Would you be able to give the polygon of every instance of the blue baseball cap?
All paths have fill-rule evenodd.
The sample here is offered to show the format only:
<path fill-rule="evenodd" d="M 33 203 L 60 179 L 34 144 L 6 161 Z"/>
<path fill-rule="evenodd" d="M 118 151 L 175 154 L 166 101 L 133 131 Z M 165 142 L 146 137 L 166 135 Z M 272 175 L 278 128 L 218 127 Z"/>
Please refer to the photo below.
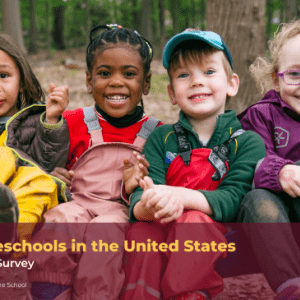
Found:
<path fill-rule="evenodd" d="M 213 32 L 209 31 L 204 31 L 192 29 L 186 29 L 186 30 L 176 35 L 169 40 L 164 49 L 163 56 L 163 65 L 166 70 L 169 66 L 169 61 L 174 50 L 176 46 L 185 41 L 192 40 L 198 40 L 203 41 L 215 48 L 223 51 L 225 54 L 229 62 L 232 69 L 233 69 L 232 62 L 232 58 L 230 52 L 228 48 L 222 39 L 219 35 Z"/>

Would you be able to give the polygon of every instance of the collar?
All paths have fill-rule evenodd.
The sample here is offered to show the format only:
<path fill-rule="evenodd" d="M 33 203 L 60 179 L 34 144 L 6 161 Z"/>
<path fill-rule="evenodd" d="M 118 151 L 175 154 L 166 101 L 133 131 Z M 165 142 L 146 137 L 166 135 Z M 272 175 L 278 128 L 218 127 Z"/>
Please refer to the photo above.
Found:
<path fill-rule="evenodd" d="M 144 112 L 142 107 L 138 106 L 136 108 L 135 112 L 131 115 L 124 115 L 126 116 L 120 118 L 116 118 L 112 117 L 106 113 L 102 110 L 100 108 L 96 103 L 95 105 L 96 111 L 109 123 L 114 126 L 118 128 L 124 128 L 132 125 L 139 121 L 143 116 Z"/>

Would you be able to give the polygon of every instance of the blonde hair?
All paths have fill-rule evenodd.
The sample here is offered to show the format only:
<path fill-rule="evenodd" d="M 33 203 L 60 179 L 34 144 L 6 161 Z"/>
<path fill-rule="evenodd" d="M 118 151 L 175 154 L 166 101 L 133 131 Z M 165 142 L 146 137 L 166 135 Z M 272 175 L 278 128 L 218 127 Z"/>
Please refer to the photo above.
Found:
<path fill-rule="evenodd" d="M 280 25 L 274 35 L 274 38 L 268 42 L 270 57 L 259 57 L 251 64 L 249 69 L 252 76 L 255 79 L 259 92 L 263 93 L 273 88 L 274 87 L 272 76 L 276 76 L 279 68 L 279 59 L 281 54 L 282 48 L 287 41 L 300 33 L 300 20 L 289 23 L 284 23 Z"/>

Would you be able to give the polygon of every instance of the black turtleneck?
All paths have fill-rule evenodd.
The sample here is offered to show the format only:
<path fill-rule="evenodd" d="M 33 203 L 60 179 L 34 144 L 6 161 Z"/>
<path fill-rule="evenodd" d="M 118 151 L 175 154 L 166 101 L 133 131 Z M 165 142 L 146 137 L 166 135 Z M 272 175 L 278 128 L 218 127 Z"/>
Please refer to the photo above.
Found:
<path fill-rule="evenodd" d="M 116 118 L 112 117 L 106 113 L 102 110 L 100 108 L 96 103 L 95 105 L 96 109 L 99 114 L 108 122 L 112 125 L 118 128 L 124 128 L 134 124 L 135 123 L 139 121 L 142 117 L 144 113 L 143 108 L 139 106 L 137 106 L 135 111 L 133 114 L 129 115 L 125 115 L 125 116 L 120 118 Z"/>

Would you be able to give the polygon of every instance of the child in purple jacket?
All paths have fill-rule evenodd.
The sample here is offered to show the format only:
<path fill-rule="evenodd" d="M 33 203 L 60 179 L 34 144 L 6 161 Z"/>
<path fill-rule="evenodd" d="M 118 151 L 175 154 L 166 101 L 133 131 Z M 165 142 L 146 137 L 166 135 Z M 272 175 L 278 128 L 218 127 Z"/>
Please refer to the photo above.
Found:
<path fill-rule="evenodd" d="M 300 299 L 300 252 L 295 237 L 292 232 L 289 222 L 300 222 L 300 138 L 299 134 L 300 128 L 300 20 L 288 24 L 284 24 L 281 29 L 270 43 L 270 60 L 260 57 L 251 65 L 250 70 L 260 88 L 261 92 L 268 90 L 263 99 L 251 106 L 238 116 L 244 129 L 257 132 L 263 139 L 266 146 L 266 157 L 258 162 L 254 178 L 254 190 L 247 194 L 242 203 L 239 217 L 240 221 L 250 223 L 287 223 L 282 225 L 274 224 L 270 225 L 262 224 L 258 226 L 247 226 L 246 232 L 251 242 L 258 261 L 270 285 L 277 294 L 276 300 Z"/>

